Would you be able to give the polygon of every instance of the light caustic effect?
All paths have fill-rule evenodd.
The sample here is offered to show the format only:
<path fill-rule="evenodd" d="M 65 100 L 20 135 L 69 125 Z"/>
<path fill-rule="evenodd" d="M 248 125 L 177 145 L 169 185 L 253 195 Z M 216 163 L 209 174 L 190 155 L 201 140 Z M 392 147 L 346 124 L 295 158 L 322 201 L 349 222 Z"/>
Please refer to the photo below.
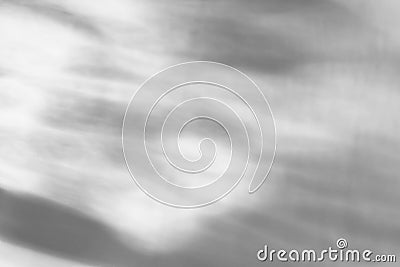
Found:
<path fill-rule="evenodd" d="M 175 65 L 163 70 L 146 80 L 134 94 L 127 108 L 123 121 L 122 138 L 123 152 L 128 169 L 137 186 L 147 195 L 160 203 L 179 208 L 198 208 L 214 203 L 228 195 L 243 179 L 249 180 L 248 193 L 254 193 L 259 189 L 266 179 L 271 169 L 276 149 L 276 132 L 274 119 L 269 103 L 259 88 L 247 75 L 232 67 L 217 62 L 197 61 Z"/>

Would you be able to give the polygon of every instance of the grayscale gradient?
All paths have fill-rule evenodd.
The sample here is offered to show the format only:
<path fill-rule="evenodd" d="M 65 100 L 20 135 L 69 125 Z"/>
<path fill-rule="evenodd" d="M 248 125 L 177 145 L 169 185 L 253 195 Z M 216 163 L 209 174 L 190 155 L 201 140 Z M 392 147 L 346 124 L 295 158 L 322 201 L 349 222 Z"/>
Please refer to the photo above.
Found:
<path fill-rule="evenodd" d="M 145 267 L 216 266 L 220 267 L 294 265 L 298 264 L 258 262 L 256 252 L 266 244 L 277 249 L 322 249 L 334 245 L 337 239 L 345 238 L 351 247 L 400 256 L 400 78 L 400 2 L 395 0 L 248 0 L 184 1 L 122 0 L 88 1 L 0 0 L 0 266 L 136 266 Z M 275 117 L 278 144 L 275 162 L 266 182 L 255 194 L 248 195 L 248 183 L 242 183 L 224 199 L 210 206 L 193 210 L 182 210 L 163 205 L 149 198 L 136 186 L 126 168 L 121 145 L 122 120 L 131 97 L 147 78 L 168 66 L 194 60 L 208 60 L 230 65 L 244 72 L 254 80 L 267 98 Z M 395 266 L 399 263 L 369 263 L 368 266 Z M 343 262 L 324 262 L 317 265 L 346 266 Z M 197 150 L 197 144 L 188 142 L 189 149 Z"/>

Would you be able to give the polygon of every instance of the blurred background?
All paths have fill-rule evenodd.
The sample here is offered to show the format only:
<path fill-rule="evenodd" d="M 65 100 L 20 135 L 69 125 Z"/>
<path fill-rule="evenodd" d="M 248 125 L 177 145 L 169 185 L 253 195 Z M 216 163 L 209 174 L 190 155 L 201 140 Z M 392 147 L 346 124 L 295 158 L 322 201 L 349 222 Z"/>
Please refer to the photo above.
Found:
<path fill-rule="evenodd" d="M 350 248 L 369 249 L 376 253 L 400 255 L 400 154 L 400 31 L 400 2 L 395 0 L 266 0 L 164 1 L 132 0 L 104 1 L 74 0 L 66 1 L 0 0 L 0 266 L 241 266 L 284 265 L 277 263 L 265 263 L 257 261 L 257 251 L 266 244 L 276 249 L 324 249 L 335 244 L 337 238 L 346 238 Z M 126 169 L 121 146 L 121 131 L 123 115 L 132 95 L 146 78 L 170 65 L 193 60 L 211 60 L 231 65 L 249 75 L 259 86 L 268 99 L 275 116 L 278 146 L 275 162 L 267 181 L 256 194 L 248 195 L 245 182 L 221 201 L 206 208 L 191 210 L 174 209 L 155 202 L 137 188 Z M 326 262 L 325 266 L 342 266 L 347 264 Z"/>

